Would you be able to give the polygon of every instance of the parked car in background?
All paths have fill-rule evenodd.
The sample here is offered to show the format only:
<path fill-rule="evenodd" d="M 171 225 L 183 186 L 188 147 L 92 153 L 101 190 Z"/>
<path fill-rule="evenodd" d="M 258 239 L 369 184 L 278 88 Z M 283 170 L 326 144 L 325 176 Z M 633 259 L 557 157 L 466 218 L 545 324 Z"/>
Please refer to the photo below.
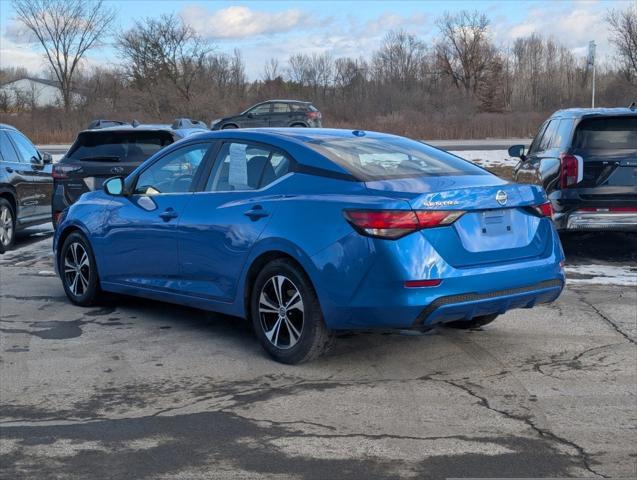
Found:
<path fill-rule="evenodd" d="M 94 120 L 87 130 L 80 132 L 77 138 L 65 155 L 53 168 L 54 190 L 52 205 L 53 224 L 56 225 L 61 212 L 76 201 L 85 192 L 100 189 L 104 180 L 115 175 L 127 175 L 149 157 L 164 147 L 190 135 L 207 131 L 205 123 L 182 118 L 176 120 L 172 125 L 128 123 L 111 120 Z"/>
<path fill-rule="evenodd" d="M 283 129 L 224 130 L 196 136 L 160 151 L 127 177 L 110 178 L 103 189 L 87 194 L 63 214 L 54 239 L 55 261 L 68 298 L 75 304 L 87 306 L 97 301 L 102 291 L 136 295 L 183 304 L 250 319 L 266 352 L 283 363 L 299 363 L 316 357 L 330 345 L 333 331 L 379 328 L 428 329 L 439 323 L 462 329 L 485 325 L 509 309 L 530 307 L 557 299 L 564 285 L 563 254 L 557 233 L 546 213 L 546 195 L 540 186 L 511 184 L 462 159 L 422 143 L 393 135 L 358 131 L 323 129 Z"/>
<path fill-rule="evenodd" d="M 269 100 L 257 104 L 237 115 L 218 119 L 211 122 L 211 130 L 238 128 L 271 127 L 306 127 L 321 128 L 322 113 L 310 102 L 291 100 Z"/>
<path fill-rule="evenodd" d="M 514 181 L 540 185 L 545 189 L 552 204 L 554 225 L 560 230 L 608 230 L 637 231 L 637 109 L 627 108 L 570 109 L 558 111 L 542 124 L 528 151 L 521 144 L 509 148 L 509 156 L 521 158 L 514 171 Z"/>
<path fill-rule="evenodd" d="M 51 200 L 53 188 L 53 182 L 51 174 L 51 158 L 49 154 L 40 152 L 25 135 L 13 127 L 5 124 L 0 124 L 0 254 L 13 246 L 16 232 L 26 227 L 49 222 L 51 217 Z"/>

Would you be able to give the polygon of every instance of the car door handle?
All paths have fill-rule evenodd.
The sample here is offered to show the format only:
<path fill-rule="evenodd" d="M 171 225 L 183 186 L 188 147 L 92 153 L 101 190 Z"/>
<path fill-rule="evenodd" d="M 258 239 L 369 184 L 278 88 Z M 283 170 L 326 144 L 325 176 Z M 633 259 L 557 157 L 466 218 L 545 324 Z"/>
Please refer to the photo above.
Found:
<path fill-rule="evenodd" d="M 178 213 L 173 209 L 172 208 L 168 208 L 163 212 L 159 214 L 160 219 L 161 218 L 166 222 L 178 217 Z"/>
<path fill-rule="evenodd" d="M 263 209 L 263 207 L 259 205 L 255 205 L 253 208 L 245 212 L 244 214 L 253 220 L 256 220 L 269 216 L 269 214 L 267 211 Z"/>

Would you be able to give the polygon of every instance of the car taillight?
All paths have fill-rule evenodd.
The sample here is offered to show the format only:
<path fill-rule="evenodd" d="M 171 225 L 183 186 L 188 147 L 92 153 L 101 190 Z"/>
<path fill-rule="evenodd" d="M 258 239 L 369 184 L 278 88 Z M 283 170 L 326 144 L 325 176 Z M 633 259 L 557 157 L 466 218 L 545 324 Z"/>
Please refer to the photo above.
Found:
<path fill-rule="evenodd" d="M 57 164 L 53 166 L 52 173 L 52 177 L 55 179 L 63 179 L 68 178 L 69 173 L 75 172 L 81 170 L 82 166 L 73 165 Z"/>
<path fill-rule="evenodd" d="M 321 118 L 321 112 L 317 111 L 309 111 L 305 113 L 307 117 L 312 120 L 317 120 Z"/>
<path fill-rule="evenodd" d="M 463 215 L 465 211 L 411 210 L 345 210 L 344 214 L 346 219 L 361 233 L 369 236 L 388 239 L 397 239 L 420 229 L 449 225 Z"/>
<path fill-rule="evenodd" d="M 553 214 L 553 210 L 551 202 L 545 202 L 545 203 L 532 207 L 541 215 L 547 217 L 552 218 Z"/>
<path fill-rule="evenodd" d="M 568 154 L 561 154 L 560 157 L 561 170 L 560 177 L 560 188 L 567 188 L 578 183 L 582 178 L 583 173 L 580 169 L 583 167 L 581 159 L 574 155 Z"/>

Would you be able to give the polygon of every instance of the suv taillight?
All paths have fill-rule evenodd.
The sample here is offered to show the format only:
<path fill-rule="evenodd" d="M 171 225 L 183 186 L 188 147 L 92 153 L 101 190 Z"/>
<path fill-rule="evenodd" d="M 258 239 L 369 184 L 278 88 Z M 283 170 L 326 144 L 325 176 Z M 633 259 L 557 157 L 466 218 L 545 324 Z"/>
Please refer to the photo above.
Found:
<path fill-rule="evenodd" d="M 570 154 L 560 154 L 560 161 L 561 168 L 560 179 L 560 188 L 567 188 L 578 183 L 583 172 L 578 171 L 581 167 L 579 159 L 575 156 Z"/>
<path fill-rule="evenodd" d="M 52 175 L 53 179 L 64 179 L 68 178 L 69 173 L 75 172 L 81 170 L 82 166 L 63 164 L 57 164 L 53 166 Z"/>
<path fill-rule="evenodd" d="M 307 117 L 312 120 L 316 120 L 321 119 L 321 112 L 319 111 L 309 111 L 305 113 Z"/>
<path fill-rule="evenodd" d="M 359 233 L 373 237 L 388 239 L 397 239 L 421 229 L 450 225 L 466 212 L 462 211 L 414 210 L 344 210 L 345 217 Z"/>

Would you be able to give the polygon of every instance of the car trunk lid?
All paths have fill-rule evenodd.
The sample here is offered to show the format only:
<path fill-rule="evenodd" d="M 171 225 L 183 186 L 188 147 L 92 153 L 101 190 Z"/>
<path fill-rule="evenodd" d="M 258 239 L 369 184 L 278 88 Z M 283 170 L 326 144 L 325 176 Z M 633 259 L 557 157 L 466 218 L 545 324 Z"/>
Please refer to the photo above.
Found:
<path fill-rule="evenodd" d="M 366 184 L 371 191 L 388 196 L 405 198 L 414 210 L 460 210 L 466 212 L 451 225 L 424 229 L 419 232 L 451 266 L 458 268 L 515 261 L 546 256 L 551 246 L 551 225 L 549 220 L 543 217 L 533 208 L 547 201 L 544 191 L 538 186 L 511 184 L 491 175 L 472 175 L 451 177 L 427 177 L 373 181 Z"/>

